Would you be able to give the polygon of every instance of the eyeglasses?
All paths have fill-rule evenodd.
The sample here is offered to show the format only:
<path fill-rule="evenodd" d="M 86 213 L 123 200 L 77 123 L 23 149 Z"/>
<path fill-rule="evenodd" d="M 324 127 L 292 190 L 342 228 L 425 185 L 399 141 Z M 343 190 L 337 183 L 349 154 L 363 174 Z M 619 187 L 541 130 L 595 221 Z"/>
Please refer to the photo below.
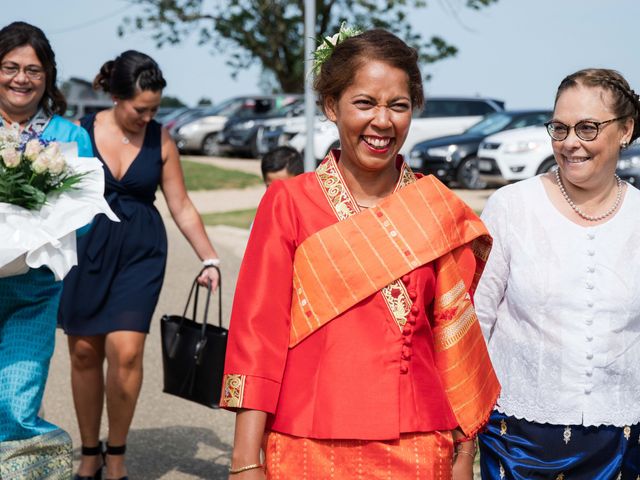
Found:
<path fill-rule="evenodd" d="M 626 116 L 622 116 L 602 122 L 598 122 L 585 120 L 579 122 L 572 126 L 567 125 L 561 122 L 556 121 L 552 121 L 544 123 L 548 133 L 553 140 L 562 141 L 567 138 L 571 128 L 573 128 L 577 137 L 584 141 L 591 141 L 595 140 L 600 132 L 602 126 L 621 119 L 626 118 Z"/>
<path fill-rule="evenodd" d="M 13 78 L 18 75 L 21 70 L 30 80 L 39 80 L 43 78 L 44 74 L 44 69 L 38 67 L 32 66 L 21 67 L 16 64 L 2 64 L 0 67 L 0 71 L 2 75 L 8 78 Z"/>

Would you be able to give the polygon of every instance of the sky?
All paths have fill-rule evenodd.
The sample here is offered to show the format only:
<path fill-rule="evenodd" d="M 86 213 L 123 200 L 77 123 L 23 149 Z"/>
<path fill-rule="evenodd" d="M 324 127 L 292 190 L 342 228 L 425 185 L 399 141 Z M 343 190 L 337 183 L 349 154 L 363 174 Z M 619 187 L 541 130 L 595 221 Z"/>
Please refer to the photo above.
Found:
<path fill-rule="evenodd" d="M 425 36 L 437 35 L 460 48 L 457 56 L 422 68 L 433 77 L 425 86 L 427 95 L 485 96 L 505 100 L 507 108 L 552 108 L 556 87 L 564 76 L 586 67 L 604 67 L 620 70 L 636 91 L 640 92 L 640 69 L 637 22 L 640 17 L 640 0 L 503 0 L 478 12 L 463 7 L 465 0 L 430 0 L 427 8 L 413 10 L 411 17 L 412 25 Z M 78 77 L 92 80 L 102 64 L 127 49 L 137 49 L 150 55 L 160 64 L 168 84 L 164 94 L 178 97 L 191 107 L 204 97 L 217 103 L 231 96 L 259 93 L 259 68 L 242 71 L 234 80 L 223 52 L 212 55 L 210 47 L 198 46 L 196 35 L 179 45 L 156 48 L 148 33 L 133 33 L 121 38 L 117 36 L 117 28 L 124 16 L 135 14 L 138 7 L 130 5 L 126 0 L 22 0 L 14 2 L 3 1 L 0 17 L 2 26 L 14 20 L 23 20 L 42 28 L 52 44 L 57 58 L 60 78 Z"/>

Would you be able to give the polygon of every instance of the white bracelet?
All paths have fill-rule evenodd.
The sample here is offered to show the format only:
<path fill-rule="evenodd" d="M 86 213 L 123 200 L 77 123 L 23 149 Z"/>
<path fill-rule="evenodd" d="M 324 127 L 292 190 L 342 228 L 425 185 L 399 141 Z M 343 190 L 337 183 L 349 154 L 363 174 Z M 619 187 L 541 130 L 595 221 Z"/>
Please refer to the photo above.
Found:
<path fill-rule="evenodd" d="M 212 266 L 219 267 L 221 262 L 219 258 L 210 258 L 212 259 L 207 259 L 203 260 L 202 264 L 204 267 L 208 267 Z"/>

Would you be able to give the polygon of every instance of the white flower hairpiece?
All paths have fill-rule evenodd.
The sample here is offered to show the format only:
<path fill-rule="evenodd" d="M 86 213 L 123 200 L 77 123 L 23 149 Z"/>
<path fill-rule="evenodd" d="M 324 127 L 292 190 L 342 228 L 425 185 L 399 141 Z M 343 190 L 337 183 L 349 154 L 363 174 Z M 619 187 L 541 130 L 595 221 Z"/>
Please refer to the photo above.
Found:
<path fill-rule="evenodd" d="M 333 53 L 334 50 L 337 45 L 347 39 L 361 34 L 362 31 L 354 27 L 348 27 L 343 21 L 338 32 L 332 36 L 326 36 L 321 40 L 319 45 L 313 54 L 313 70 L 314 74 L 318 75 L 322 66 Z"/>

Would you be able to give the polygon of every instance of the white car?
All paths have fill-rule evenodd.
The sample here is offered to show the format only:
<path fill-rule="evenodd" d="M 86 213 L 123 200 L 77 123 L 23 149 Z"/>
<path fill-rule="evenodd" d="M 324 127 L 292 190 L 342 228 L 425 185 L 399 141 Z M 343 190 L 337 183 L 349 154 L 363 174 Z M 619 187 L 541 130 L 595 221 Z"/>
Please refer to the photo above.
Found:
<path fill-rule="evenodd" d="M 485 138 L 480 145 L 478 153 L 478 167 L 481 179 L 489 183 L 497 183 L 502 184 L 525 179 L 548 171 L 556 166 L 550 139 L 545 127 L 533 126 L 524 128 L 503 131 Z"/>

